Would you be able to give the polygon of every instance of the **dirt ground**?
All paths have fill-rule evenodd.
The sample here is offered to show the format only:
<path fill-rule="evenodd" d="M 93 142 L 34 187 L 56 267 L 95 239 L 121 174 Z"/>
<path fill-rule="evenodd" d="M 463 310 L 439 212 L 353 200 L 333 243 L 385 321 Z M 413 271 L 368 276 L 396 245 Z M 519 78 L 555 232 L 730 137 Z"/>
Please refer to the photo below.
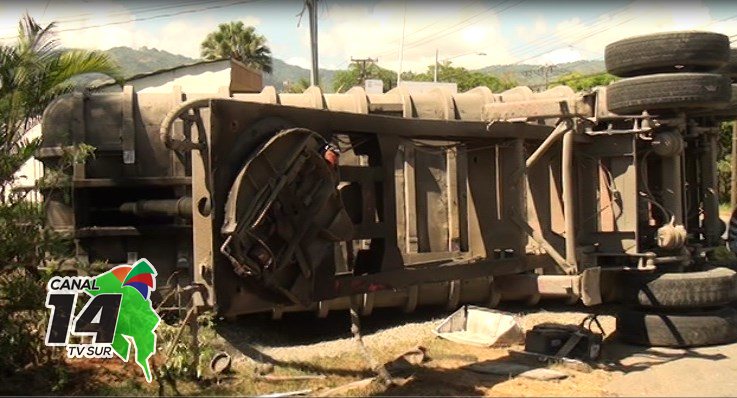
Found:
<path fill-rule="evenodd" d="M 385 389 L 374 386 L 354 391 L 350 395 L 406 396 L 419 395 L 512 396 L 733 396 L 737 394 L 737 344 L 687 350 L 643 348 L 619 343 L 616 338 L 614 313 L 617 307 L 595 308 L 607 336 L 601 358 L 592 371 L 584 372 L 557 365 L 551 367 L 567 374 L 568 378 L 558 381 L 542 381 L 479 374 L 464 368 L 471 363 L 514 362 L 508 353 L 509 349 L 522 350 L 522 345 L 503 348 L 479 348 L 447 341 L 436 337 L 431 331 L 448 312 L 430 310 L 409 316 L 393 310 L 382 311 L 365 320 L 366 344 L 379 361 L 388 361 L 418 346 L 426 347 L 430 361 L 405 371 L 402 376 L 411 375 L 410 382 Z M 344 369 L 362 369 L 370 375 L 348 332 L 348 318 L 337 316 L 326 320 L 310 319 L 311 313 L 292 317 L 301 326 L 294 329 L 287 327 L 275 334 L 267 333 L 275 324 L 268 321 L 252 322 L 248 332 L 240 325 L 226 325 L 221 333 L 228 342 L 250 342 L 250 351 L 288 367 L 290 363 L 325 363 L 333 367 L 343 363 Z M 521 315 L 522 326 L 527 329 L 542 322 L 579 323 L 592 309 L 551 304 L 538 310 L 510 305 L 502 309 Z M 269 392 L 288 391 L 275 384 Z M 284 319 L 284 326 L 289 325 L 290 319 Z M 288 342 L 297 339 L 297 345 Z"/>
<path fill-rule="evenodd" d="M 616 339 L 614 307 L 591 308 L 546 304 L 541 309 L 507 304 L 500 309 L 521 315 L 521 324 L 526 330 L 541 322 L 578 323 L 593 310 L 598 314 L 606 335 L 601 359 L 589 373 L 554 364 L 550 367 L 566 374 L 567 378 L 557 381 L 544 381 L 476 373 L 466 368 L 470 364 L 519 362 L 509 355 L 509 350 L 523 350 L 521 345 L 502 348 L 480 348 L 447 341 L 434 336 L 432 329 L 450 312 L 437 309 L 425 309 L 409 315 L 395 309 L 377 310 L 372 316 L 363 318 L 363 330 L 367 347 L 377 361 L 389 362 L 392 375 L 406 380 L 404 384 L 387 388 L 374 382 L 352 390 L 335 392 L 330 395 L 365 396 L 612 396 L 734 396 L 737 392 L 737 344 L 688 350 L 648 349 L 620 344 Z M 232 323 L 216 323 L 217 337 L 206 343 L 227 352 L 233 357 L 232 373 L 218 380 L 205 370 L 202 382 L 181 381 L 176 382 L 177 393 L 188 395 L 261 395 L 303 390 L 315 395 L 328 392 L 333 388 L 375 376 L 351 336 L 349 318 L 345 312 L 336 313 L 325 319 L 319 319 L 313 314 L 287 314 L 282 321 L 273 321 L 264 316 L 249 316 Z M 156 395 L 160 393 L 158 383 L 145 383 L 137 367 L 126 366 L 120 361 L 86 361 L 74 360 L 63 371 L 68 375 L 66 383 L 51 390 L 26 378 L 18 379 L 18 387 L 27 394 L 50 393 L 69 395 Z M 421 364 L 405 364 L 393 360 L 418 346 L 425 347 L 428 360 Z M 278 377 L 299 376 L 320 376 L 310 380 L 269 381 L 259 377 L 260 372 Z M 164 395 L 176 394 L 170 385 L 165 385 Z"/>

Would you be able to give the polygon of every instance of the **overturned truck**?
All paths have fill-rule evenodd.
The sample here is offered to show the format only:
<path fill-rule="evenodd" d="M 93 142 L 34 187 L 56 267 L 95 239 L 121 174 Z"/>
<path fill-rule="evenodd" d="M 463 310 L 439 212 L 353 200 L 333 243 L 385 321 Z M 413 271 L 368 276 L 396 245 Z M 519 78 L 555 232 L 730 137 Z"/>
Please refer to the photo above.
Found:
<path fill-rule="evenodd" d="M 709 252 L 724 245 L 724 225 L 718 214 L 716 155 L 720 122 L 735 117 L 728 37 L 706 32 L 680 32 L 625 39 L 606 48 L 607 70 L 623 79 L 581 94 L 560 86 L 537 94 L 522 86 L 497 94 L 482 86 L 456 95 L 440 89 L 413 95 L 401 86 L 383 94 L 367 94 L 359 86 L 341 94 L 324 94 L 315 86 L 300 94 L 279 94 L 270 86 L 258 94 L 203 96 L 174 89 L 171 94 L 138 94 L 128 85 L 119 93 L 77 93 L 56 100 L 43 115 L 43 146 L 37 156 L 49 170 L 58 166 L 67 148 L 83 143 L 96 147 L 94 157 L 65 170 L 69 177 L 63 190 L 46 186 L 45 196 L 49 225 L 73 236 L 80 263 L 103 261 L 112 265 L 148 258 L 158 269 L 158 300 L 187 285 L 195 306 L 211 308 L 223 317 L 269 311 L 277 318 L 290 311 L 314 311 L 320 316 L 351 306 L 351 297 L 365 316 L 377 307 L 398 307 L 409 312 L 422 305 L 444 305 L 451 309 L 468 302 L 494 307 L 502 300 L 523 300 L 532 305 L 547 297 L 592 305 L 619 300 L 627 306 L 618 316 L 619 335 L 629 342 L 654 345 L 687 346 L 728 342 L 737 338 L 737 312 L 724 305 L 735 299 L 735 272 L 727 268 L 710 266 Z"/>

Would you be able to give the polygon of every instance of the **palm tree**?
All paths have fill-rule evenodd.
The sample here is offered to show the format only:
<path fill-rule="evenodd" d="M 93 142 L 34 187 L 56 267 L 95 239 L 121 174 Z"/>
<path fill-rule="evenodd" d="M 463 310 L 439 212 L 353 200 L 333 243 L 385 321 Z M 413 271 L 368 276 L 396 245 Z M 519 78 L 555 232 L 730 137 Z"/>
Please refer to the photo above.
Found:
<path fill-rule="evenodd" d="M 265 37 L 256 33 L 255 28 L 251 26 L 246 26 L 240 21 L 232 21 L 232 22 L 220 24 L 217 30 L 208 34 L 204 41 L 201 44 L 201 55 L 207 60 L 212 60 L 226 58 L 232 58 L 238 60 L 251 67 L 253 67 L 268 73 L 272 73 L 272 66 L 271 51 L 267 45 Z"/>
<path fill-rule="evenodd" d="M 25 140 L 24 136 L 28 129 L 38 122 L 44 110 L 54 98 L 75 89 L 74 78 L 90 73 L 103 73 L 121 82 L 120 72 L 116 64 L 102 52 L 61 48 L 53 33 L 54 23 L 42 27 L 27 14 L 20 20 L 17 41 L 12 45 L 0 45 L 0 186 L 4 187 L 12 178 L 17 169 L 31 157 L 38 146 L 38 140 L 32 141 Z"/>

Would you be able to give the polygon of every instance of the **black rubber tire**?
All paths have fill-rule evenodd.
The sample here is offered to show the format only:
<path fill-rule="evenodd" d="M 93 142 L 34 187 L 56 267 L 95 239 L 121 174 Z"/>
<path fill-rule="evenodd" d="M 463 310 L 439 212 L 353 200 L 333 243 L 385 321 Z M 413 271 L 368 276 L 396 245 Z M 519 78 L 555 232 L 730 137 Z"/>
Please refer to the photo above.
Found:
<path fill-rule="evenodd" d="M 727 105 L 722 106 L 711 109 L 700 110 L 692 112 L 689 112 L 689 116 L 696 116 L 698 117 L 705 116 L 717 118 L 719 120 L 732 120 L 737 119 L 737 84 L 732 83 L 732 95 L 731 99 Z"/>
<path fill-rule="evenodd" d="M 685 313 L 650 313 L 633 310 L 624 310 L 617 314 L 616 329 L 619 339 L 624 342 L 637 345 L 669 347 L 695 347 L 731 343 L 737 341 L 737 310 L 730 307 L 723 307 L 715 310 Z"/>
<path fill-rule="evenodd" d="M 737 254 L 737 207 L 732 212 L 729 222 L 728 229 L 728 247 L 732 252 Z"/>
<path fill-rule="evenodd" d="M 610 111 L 621 114 L 640 113 L 644 111 L 665 111 L 699 109 L 705 109 L 726 106 L 730 101 L 732 92 L 730 78 L 717 74 L 693 73 L 678 73 L 676 74 L 660 74 L 623 79 L 612 83 L 607 87 L 607 103 Z"/>
<path fill-rule="evenodd" d="M 698 272 L 670 273 L 646 273 L 640 272 L 623 274 L 621 279 L 622 283 L 621 300 L 623 304 L 648 308 L 686 309 L 721 306 L 737 300 L 737 272 L 731 269 L 720 267 Z"/>
<path fill-rule="evenodd" d="M 657 73 L 688 72 L 707 72 L 716 70 L 727 64 L 729 57 L 729 39 L 727 35 L 711 32 L 670 32 L 633 37 L 618 41 L 607 45 L 605 49 L 605 64 L 608 72 L 619 77 L 629 77 Z"/>
<path fill-rule="evenodd" d="M 719 69 L 714 72 L 719 73 L 728 77 L 732 79 L 733 83 L 737 81 L 737 48 L 730 48 L 730 54 L 729 59 L 726 65 Z"/>

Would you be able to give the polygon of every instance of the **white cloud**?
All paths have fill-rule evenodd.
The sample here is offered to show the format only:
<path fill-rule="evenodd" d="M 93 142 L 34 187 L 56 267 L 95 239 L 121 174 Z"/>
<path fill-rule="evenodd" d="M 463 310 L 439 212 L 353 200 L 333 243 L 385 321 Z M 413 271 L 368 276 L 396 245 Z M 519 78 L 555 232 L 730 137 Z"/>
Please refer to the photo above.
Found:
<path fill-rule="evenodd" d="M 703 2 L 671 2 L 638 0 L 632 3 L 626 8 L 602 15 L 595 20 L 584 22 L 575 17 L 557 24 L 554 30 L 556 39 L 553 46 L 547 40 L 548 45 L 535 48 L 528 47 L 514 55 L 528 63 L 570 62 L 580 59 L 602 58 L 607 44 L 629 37 L 653 33 L 682 30 L 702 30 L 713 31 L 731 35 L 737 33 L 737 25 L 732 21 L 717 22 L 720 17 L 712 15 L 708 7 Z M 537 55 L 547 50 L 545 54 Z"/>
<path fill-rule="evenodd" d="M 463 0 L 452 2 L 405 2 L 384 0 L 377 3 L 329 1 L 327 11 L 320 14 L 320 49 L 321 67 L 345 68 L 351 58 L 378 57 L 380 66 L 398 70 L 401 37 L 406 5 L 406 22 L 403 61 L 403 70 L 423 71 L 435 62 L 436 49 L 441 60 L 451 58 L 453 64 L 473 69 L 493 64 L 506 64 L 520 62 L 537 64 L 567 62 L 582 59 L 601 58 L 607 44 L 629 36 L 665 31 L 689 29 L 709 30 L 732 35 L 737 34 L 735 19 L 716 22 L 727 15 L 714 15 L 703 2 L 655 2 L 640 0 L 591 20 L 583 20 L 575 15 L 560 23 L 550 20 L 544 9 L 523 16 L 516 7 L 499 15 L 499 4 Z M 64 46 L 105 49 L 116 46 L 150 47 L 192 57 L 199 57 L 199 46 L 204 37 L 221 22 L 206 14 L 197 17 L 197 23 L 186 22 L 192 17 L 108 25 L 114 22 L 126 21 L 135 17 L 121 2 L 104 1 L 71 3 L 49 2 L 45 10 L 46 2 L 20 2 L 0 3 L 0 38 L 15 35 L 19 18 L 26 9 L 40 22 L 59 21 L 57 29 L 62 30 L 95 25 L 108 26 L 58 33 Z M 275 56 L 304 67 L 309 66 L 309 31 L 307 19 L 303 18 L 299 30 L 292 30 L 296 21 L 293 17 L 299 10 L 298 4 L 289 19 L 274 19 L 267 13 L 241 18 L 243 22 L 268 32 L 269 44 Z M 501 23 L 512 24 L 511 35 L 502 35 Z M 545 2 L 542 7 L 555 7 Z M 482 52 L 487 56 L 474 55 Z"/>
<path fill-rule="evenodd" d="M 567 47 L 554 50 L 546 54 L 535 59 L 529 61 L 528 63 L 537 64 L 556 64 L 572 62 L 577 61 L 583 59 L 581 52 L 571 47 Z"/>
<path fill-rule="evenodd" d="M 119 3 L 107 1 L 100 1 L 92 3 L 61 3 L 50 2 L 44 13 L 45 2 L 30 2 L 27 10 L 36 20 L 43 24 L 53 20 L 57 21 L 57 36 L 61 44 L 66 47 L 104 50 L 118 46 L 126 46 L 134 48 L 146 47 L 159 49 L 194 58 L 200 58 L 200 44 L 207 34 L 216 28 L 218 21 L 203 17 L 196 25 L 180 19 L 159 19 L 157 32 L 144 28 L 143 22 L 134 22 L 120 23 L 137 18 L 127 8 Z M 0 36 L 15 36 L 18 20 L 26 9 L 21 3 L 11 6 L 0 6 Z M 247 25 L 257 26 L 262 23 L 261 19 L 251 16 L 240 19 Z M 13 42 L 12 38 L 5 42 Z"/>
<path fill-rule="evenodd" d="M 298 66 L 306 69 L 310 69 L 311 65 L 310 61 L 307 59 L 303 57 L 291 57 L 287 59 L 284 62 L 288 64 Z"/>
<path fill-rule="evenodd" d="M 529 42 L 540 39 L 544 35 L 548 33 L 548 28 L 547 23 L 542 16 L 537 16 L 534 21 L 531 25 L 519 25 L 515 27 L 517 37 L 525 42 Z"/>
<path fill-rule="evenodd" d="M 407 2 L 404 51 L 402 69 L 422 72 L 435 62 L 435 53 L 438 49 L 440 60 L 452 58 L 453 64 L 470 68 L 476 68 L 495 63 L 507 63 L 513 60 L 508 51 L 508 39 L 502 36 L 499 19 L 495 13 L 489 10 L 489 6 L 465 2 L 449 4 L 433 3 L 432 8 L 421 2 Z M 401 38 L 405 12 L 404 2 L 384 1 L 371 6 L 364 4 L 333 4 L 329 9 L 330 27 L 320 32 L 320 57 L 344 59 L 343 68 L 350 58 L 376 57 L 380 66 L 394 70 L 398 70 Z M 488 54 L 484 57 L 473 55 L 480 52 Z"/>

